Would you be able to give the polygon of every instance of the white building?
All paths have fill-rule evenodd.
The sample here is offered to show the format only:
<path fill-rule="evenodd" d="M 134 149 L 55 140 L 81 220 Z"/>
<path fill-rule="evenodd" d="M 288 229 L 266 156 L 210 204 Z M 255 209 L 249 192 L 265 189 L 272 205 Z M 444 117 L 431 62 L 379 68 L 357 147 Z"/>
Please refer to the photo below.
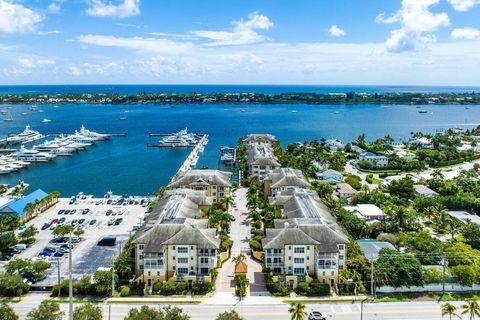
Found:
<path fill-rule="evenodd" d="M 381 155 L 377 155 L 370 152 L 364 152 L 359 155 L 359 160 L 360 162 L 365 161 L 369 163 L 370 165 L 375 166 L 383 167 L 388 165 L 389 161 L 388 157 Z"/>
<path fill-rule="evenodd" d="M 355 206 L 348 206 L 344 208 L 346 210 L 353 213 L 354 214 L 358 217 L 366 221 L 385 221 L 387 217 L 387 215 L 378 207 L 372 204 L 359 204 Z"/>

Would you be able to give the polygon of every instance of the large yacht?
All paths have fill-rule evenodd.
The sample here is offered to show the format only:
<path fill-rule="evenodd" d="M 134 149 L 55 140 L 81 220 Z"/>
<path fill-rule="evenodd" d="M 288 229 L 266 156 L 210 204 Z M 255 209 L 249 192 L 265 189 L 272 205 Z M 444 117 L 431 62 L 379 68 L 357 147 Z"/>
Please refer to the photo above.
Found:
<path fill-rule="evenodd" d="M 195 135 L 196 134 L 188 133 L 187 128 L 185 128 L 177 133 L 163 137 L 159 142 L 160 146 L 167 147 L 187 147 L 195 145 L 198 141 L 198 140 Z"/>
<path fill-rule="evenodd" d="M 79 132 L 82 136 L 86 137 L 99 141 L 107 140 L 110 139 L 110 135 L 106 134 L 102 134 L 95 132 L 89 130 L 84 127 L 84 125 L 82 125 Z"/>
<path fill-rule="evenodd" d="M 18 144 L 16 143 L 24 144 L 28 143 L 44 138 L 44 136 L 37 131 L 31 130 L 29 125 L 27 125 L 24 131 L 18 134 L 10 136 L 6 138 L 6 142 L 12 144 Z"/>
<path fill-rule="evenodd" d="M 33 148 L 41 152 L 45 152 L 58 156 L 68 156 L 72 155 L 72 152 L 77 150 L 72 150 L 72 148 L 68 148 L 60 144 L 55 140 L 51 140 L 53 141 L 48 141 L 38 145 L 34 146 Z"/>
<path fill-rule="evenodd" d="M 47 162 L 53 159 L 55 156 L 49 153 L 40 152 L 40 151 L 33 149 L 27 149 L 22 146 L 20 150 L 16 153 L 11 156 L 15 159 L 30 162 Z"/>

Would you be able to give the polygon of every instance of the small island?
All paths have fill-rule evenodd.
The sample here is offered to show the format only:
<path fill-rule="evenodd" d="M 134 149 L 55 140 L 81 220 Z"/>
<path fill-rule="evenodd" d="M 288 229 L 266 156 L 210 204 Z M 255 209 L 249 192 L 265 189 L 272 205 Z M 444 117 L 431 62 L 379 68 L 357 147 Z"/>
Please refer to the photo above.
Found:
<path fill-rule="evenodd" d="M 141 92 L 137 94 L 104 93 L 86 94 L 0 94 L 0 103 L 9 104 L 77 104 L 87 103 L 92 104 L 315 104 L 320 105 L 343 104 L 371 104 L 426 105 L 436 104 L 447 105 L 455 104 L 464 105 L 475 105 L 480 104 L 480 93 L 475 92 L 453 93 L 416 93 L 404 92 L 360 93 L 356 92 L 338 93 L 285 93 L 275 94 L 253 93 L 210 93 L 206 94 L 194 93 L 185 94 L 171 93 L 153 93 Z"/>

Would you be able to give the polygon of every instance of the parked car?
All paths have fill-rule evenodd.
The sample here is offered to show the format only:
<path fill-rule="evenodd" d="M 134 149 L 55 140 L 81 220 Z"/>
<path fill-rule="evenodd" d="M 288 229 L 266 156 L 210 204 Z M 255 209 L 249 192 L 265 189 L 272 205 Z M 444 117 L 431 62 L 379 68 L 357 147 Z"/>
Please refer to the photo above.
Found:
<path fill-rule="evenodd" d="M 72 215 L 76 213 L 77 211 L 78 210 L 74 209 L 70 211 L 72 212 L 69 214 L 73 214 Z"/>
<path fill-rule="evenodd" d="M 66 215 L 70 214 L 71 210 L 65 210 L 64 213 Z"/>
<path fill-rule="evenodd" d="M 72 197 L 69 202 L 70 205 L 74 204 L 76 200 L 75 197 Z"/>
<path fill-rule="evenodd" d="M 65 219 L 67 218 L 63 217 L 57 221 L 59 222 L 57 223 L 63 223 L 67 220 Z"/>
<path fill-rule="evenodd" d="M 62 215 L 62 214 L 66 212 L 64 211 L 66 210 L 62 209 L 58 211 L 58 215 Z"/>
<path fill-rule="evenodd" d="M 110 216 L 112 214 L 112 210 L 107 210 L 106 212 L 106 216 Z"/>
<path fill-rule="evenodd" d="M 114 224 L 115 223 L 115 219 L 112 219 L 108 221 L 107 225 L 110 226 Z"/>
<path fill-rule="evenodd" d="M 109 200 L 107 200 L 106 204 L 109 205 L 113 202 L 112 201 L 110 198 Z"/>
<path fill-rule="evenodd" d="M 41 229 L 41 230 L 45 230 L 49 228 L 50 226 L 50 224 L 48 223 L 44 223 Z"/>
<path fill-rule="evenodd" d="M 309 313 L 308 320 L 326 320 L 326 317 L 321 313 L 317 311 L 313 311 Z"/>
<path fill-rule="evenodd" d="M 81 224 L 83 224 L 85 221 L 85 219 L 81 218 L 83 219 L 79 219 L 78 223 Z"/>
<path fill-rule="evenodd" d="M 54 253 L 55 258 L 56 257 L 62 257 L 64 255 L 64 251 L 62 249 L 60 249 L 58 250 Z"/>
<path fill-rule="evenodd" d="M 93 218 L 89 223 L 89 225 L 94 225 L 96 222 L 95 218 L 94 220 Z"/>
<path fill-rule="evenodd" d="M 114 225 L 119 225 L 123 222 L 123 218 L 117 218 L 114 223 Z"/>

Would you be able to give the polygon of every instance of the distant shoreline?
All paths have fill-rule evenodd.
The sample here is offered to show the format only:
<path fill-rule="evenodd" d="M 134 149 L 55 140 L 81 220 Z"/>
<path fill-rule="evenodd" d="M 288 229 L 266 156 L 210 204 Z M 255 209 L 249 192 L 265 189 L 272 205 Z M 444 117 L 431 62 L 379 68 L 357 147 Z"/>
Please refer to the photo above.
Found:
<path fill-rule="evenodd" d="M 151 93 L 141 92 L 137 94 L 119 94 L 97 93 L 71 94 L 0 94 L 0 103 L 5 104 L 104 104 L 123 105 L 148 104 L 164 104 L 168 105 L 185 104 L 238 104 L 242 105 L 255 104 L 297 104 L 320 105 L 363 105 L 367 104 L 402 105 L 480 105 L 480 92 L 450 93 L 406 93 L 390 92 L 368 93 L 349 92 L 321 93 L 294 92 L 274 94 L 254 93 L 212 93 L 208 94 L 196 93 L 181 94 L 175 93 Z"/>

